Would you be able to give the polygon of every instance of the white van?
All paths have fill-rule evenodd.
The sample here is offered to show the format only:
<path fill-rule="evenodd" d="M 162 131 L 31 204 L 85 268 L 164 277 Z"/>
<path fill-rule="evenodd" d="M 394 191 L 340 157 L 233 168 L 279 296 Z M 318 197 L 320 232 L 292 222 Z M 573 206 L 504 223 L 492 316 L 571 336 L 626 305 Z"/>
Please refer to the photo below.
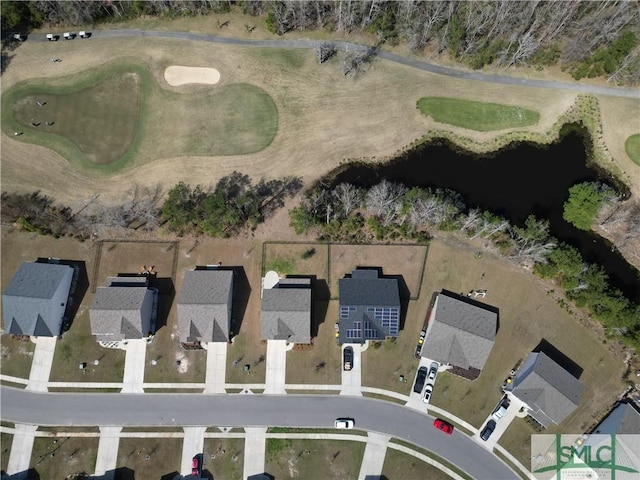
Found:
<path fill-rule="evenodd" d="M 503 398 L 498 406 L 492 415 L 492 419 L 496 420 L 497 421 L 499 420 L 505 415 L 508 408 L 510 404 L 510 400 L 507 396 L 503 397 Z"/>

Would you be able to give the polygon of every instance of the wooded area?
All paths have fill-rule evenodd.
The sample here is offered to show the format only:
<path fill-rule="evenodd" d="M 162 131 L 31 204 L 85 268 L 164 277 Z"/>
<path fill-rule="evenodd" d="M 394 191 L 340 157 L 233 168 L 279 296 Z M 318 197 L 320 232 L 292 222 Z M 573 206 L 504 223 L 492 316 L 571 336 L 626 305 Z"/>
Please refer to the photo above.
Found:
<path fill-rule="evenodd" d="M 72 2 L 60 0 L 2 1 L 2 30 L 29 29 L 46 25 L 83 25 L 122 20 L 142 16 L 180 17 L 229 12 L 233 9 L 265 19 L 267 29 L 279 36 L 294 30 L 321 29 L 340 32 L 363 31 L 377 36 L 376 42 L 403 43 L 412 51 L 419 52 L 427 49 L 435 54 L 446 53 L 473 68 L 479 69 L 489 64 L 505 67 L 524 65 L 542 67 L 559 63 L 576 78 L 604 76 L 608 81 L 623 84 L 636 84 L 640 79 L 640 20 L 638 2 L 621 0 L 579 1 L 513 1 L 509 0 L 462 2 L 452 0 L 430 1 L 406 0 L 398 2 L 374 0 L 360 1 L 347 0 L 331 1 L 305 0 L 265 1 L 199 0 L 111 1 L 78 0 Z"/>

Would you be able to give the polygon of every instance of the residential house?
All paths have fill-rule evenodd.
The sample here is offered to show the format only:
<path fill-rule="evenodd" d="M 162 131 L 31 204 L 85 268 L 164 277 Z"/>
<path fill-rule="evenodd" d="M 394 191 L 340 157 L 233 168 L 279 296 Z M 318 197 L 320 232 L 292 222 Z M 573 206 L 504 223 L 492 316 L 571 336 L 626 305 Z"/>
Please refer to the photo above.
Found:
<path fill-rule="evenodd" d="M 350 277 L 339 279 L 339 333 L 338 340 L 340 344 L 347 343 L 363 343 L 367 340 L 383 340 L 388 337 L 396 337 L 399 331 L 401 307 L 399 293 L 398 281 L 394 278 L 380 278 L 378 269 L 354 269 Z"/>
<path fill-rule="evenodd" d="M 543 352 L 532 352 L 525 360 L 516 373 L 511 383 L 506 387 L 506 391 L 516 397 L 524 403 L 529 415 L 537 422 L 545 428 L 555 424 L 559 424 L 578 407 L 583 391 L 583 384 L 564 368 Z"/>
<path fill-rule="evenodd" d="M 269 288 L 263 288 L 262 293 L 261 320 L 261 338 L 268 340 L 285 340 L 290 343 L 310 344 L 311 340 L 311 313 L 312 297 L 311 280 L 307 278 L 282 278 L 273 286 Z"/>
<path fill-rule="evenodd" d="M 5 332 L 16 335 L 42 336 L 49 337 L 60 336 L 74 272 L 71 266 L 59 264 L 25 262 L 19 268 L 9 283 L 2 295 L 3 323 Z"/>
<path fill-rule="evenodd" d="M 154 291 L 148 287 L 148 276 L 120 276 L 118 277 L 108 277 L 106 286 L 98 288 L 89 310 L 91 329 L 92 334 L 96 336 L 97 341 L 106 342 L 145 338 L 152 332 L 152 316 L 154 308 Z"/>
<path fill-rule="evenodd" d="M 632 401 L 627 400 L 617 403 L 610 413 L 595 427 L 592 434 L 631 434 L 640 435 L 640 407 Z"/>
<path fill-rule="evenodd" d="M 454 372 L 471 379 L 477 378 L 484 366 L 494 345 L 498 324 L 498 316 L 497 309 L 447 291 L 443 291 L 437 295 L 430 313 L 425 341 L 421 351 L 421 356 L 454 367 Z"/>
<path fill-rule="evenodd" d="M 196 345 L 211 342 L 229 342 L 231 337 L 233 278 L 233 270 L 222 270 L 216 267 L 209 268 L 203 267 L 192 271 L 185 272 L 184 278 L 177 306 L 179 336 L 182 343 Z"/>

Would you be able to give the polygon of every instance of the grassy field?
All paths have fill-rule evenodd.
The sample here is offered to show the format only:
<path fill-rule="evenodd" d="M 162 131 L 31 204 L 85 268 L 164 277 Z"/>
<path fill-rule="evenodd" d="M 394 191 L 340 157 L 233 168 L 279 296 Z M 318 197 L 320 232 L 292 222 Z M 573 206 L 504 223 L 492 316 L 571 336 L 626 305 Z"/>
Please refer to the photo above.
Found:
<path fill-rule="evenodd" d="M 625 143 L 625 148 L 628 155 L 631 160 L 635 163 L 640 166 L 640 134 L 636 134 L 629 137 L 628 138 Z"/>
<path fill-rule="evenodd" d="M 531 468 L 531 435 L 537 433 L 525 419 L 521 418 L 515 418 L 501 437 L 498 443 L 502 446 L 517 459 L 527 468 Z M 561 433 L 555 431 L 555 429 L 550 429 L 542 433 Z"/>
<path fill-rule="evenodd" d="M 57 343 L 51 370 L 50 381 L 83 382 L 122 382 L 124 372 L 125 350 L 105 348 L 101 347 L 91 333 L 89 318 L 88 305 L 81 306 L 71 328 Z M 79 363 L 87 363 L 87 368 L 79 369 Z M 93 365 L 94 360 L 99 360 L 99 365 Z"/>
<path fill-rule="evenodd" d="M 107 74 L 99 74 L 92 78 L 93 82 L 83 81 L 79 85 L 67 86 L 62 88 L 48 87 L 45 82 L 23 85 L 7 92 L 7 98 L 3 102 L 3 109 L 12 110 L 13 119 L 18 124 L 15 128 L 26 133 L 19 140 L 26 141 L 34 141 L 54 149 L 63 155 L 71 153 L 75 157 L 82 157 L 91 164 L 106 165 L 114 163 L 121 159 L 132 146 L 140 121 L 142 99 L 141 78 L 133 71 L 115 69 Z M 33 121 L 40 126 L 33 126 Z M 47 121 L 53 125 L 46 125 Z"/>
<path fill-rule="evenodd" d="M 328 245 L 317 243 L 277 243 L 265 242 L 264 247 L 264 264 L 262 269 L 263 274 L 270 270 L 275 270 L 281 275 L 314 275 L 319 279 L 327 280 L 328 276 L 327 265 L 328 267 Z"/>
<path fill-rule="evenodd" d="M 333 440 L 302 440 L 280 439 L 267 439 L 266 448 L 265 471 L 277 479 L 286 478 L 298 478 L 307 480 L 326 479 L 333 478 L 338 479 L 357 478 L 360 468 L 365 446 L 365 442 L 357 442 Z"/>
<path fill-rule="evenodd" d="M 29 340 L 13 338 L 9 335 L 3 335 L 0 339 L 0 371 L 3 375 L 7 375 L 22 378 L 27 378 L 29 377 L 35 344 Z"/>
<path fill-rule="evenodd" d="M 449 480 L 451 477 L 437 468 L 403 452 L 391 448 L 387 448 L 386 454 L 382 471 L 382 478 L 389 480 L 423 479 L 436 480 Z"/>
<path fill-rule="evenodd" d="M 120 438 L 118 454 L 116 466 L 116 480 L 132 480 L 140 478 L 162 478 L 166 475 L 179 472 L 182 452 L 182 439 L 166 438 Z M 166 478 L 173 478 L 172 476 Z"/>
<path fill-rule="evenodd" d="M 203 471 L 208 472 L 212 475 L 214 479 L 235 480 L 243 480 L 244 449 L 245 443 L 244 439 L 238 439 L 230 438 L 226 439 L 210 438 L 205 438 L 204 445 Z"/>
<path fill-rule="evenodd" d="M 100 166 L 100 173 L 111 173 L 130 164 L 134 156 L 137 161 L 165 156 L 222 156 L 254 153 L 265 148 L 272 142 L 278 127 L 278 111 L 273 99 L 263 90 L 248 83 L 229 84 L 207 89 L 200 87 L 162 88 L 148 70 L 138 66 L 113 63 L 94 73 L 53 80 L 34 80 L 21 83 L 3 94 L 3 127 L 6 135 L 13 135 L 14 130 L 23 132 L 17 141 L 34 143 L 50 148 L 71 161 L 82 172 L 93 166 Z M 146 153 L 136 154 L 139 149 Z M 54 122 L 49 127 L 45 122 Z"/>
<path fill-rule="evenodd" d="M 39 479 L 62 479 L 74 474 L 87 473 L 93 473 L 96 465 L 97 453 L 99 438 L 73 437 L 60 438 L 36 437 L 34 441 L 30 466 L 40 475 Z"/>
<path fill-rule="evenodd" d="M 537 125 L 540 117 L 539 113 L 529 109 L 493 103 L 478 102 L 453 98 L 435 97 L 423 97 L 418 102 L 418 109 L 424 114 L 438 122 L 478 131 L 489 131 Z"/>

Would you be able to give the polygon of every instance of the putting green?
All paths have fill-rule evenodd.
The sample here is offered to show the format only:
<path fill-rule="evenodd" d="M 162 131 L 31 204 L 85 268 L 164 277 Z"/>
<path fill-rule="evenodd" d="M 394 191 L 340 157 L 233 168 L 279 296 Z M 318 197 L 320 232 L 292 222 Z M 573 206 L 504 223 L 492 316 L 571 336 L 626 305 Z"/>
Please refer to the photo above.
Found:
<path fill-rule="evenodd" d="M 625 145 L 626 152 L 633 162 L 640 166 L 640 134 L 636 134 L 627 138 Z"/>
<path fill-rule="evenodd" d="M 16 140 L 42 145 L 59 153 L 79 169 L 110 173 L 132 164 L 139 165 L 156 159 L 174 156 L 212 156 L 245 154 L 257 152 L 271 144 L 278 128 L 278 111 L 273 99 L 261 89 L 249 84 L 235 84 L 210 86 L 182 93 L 163 89 L 147 69 L 134 65 L 110 65 L 100 70 L 57 79 L 44 79 L 24 82 L 9 89 L 2 97 L 2 128 L 6 135 L 13 136 L 15 132 L 23 132 Z"/>
<path fill-rule="evenodd" d="M 438 122 L 478 131 L 489 131 L 534 125 L 539 121 L 539 112 L 519 107 L 451 98 L 439 97 L 423 97 L 418 102 L 417 107 L 424 114 L 431 117 Z"/>

